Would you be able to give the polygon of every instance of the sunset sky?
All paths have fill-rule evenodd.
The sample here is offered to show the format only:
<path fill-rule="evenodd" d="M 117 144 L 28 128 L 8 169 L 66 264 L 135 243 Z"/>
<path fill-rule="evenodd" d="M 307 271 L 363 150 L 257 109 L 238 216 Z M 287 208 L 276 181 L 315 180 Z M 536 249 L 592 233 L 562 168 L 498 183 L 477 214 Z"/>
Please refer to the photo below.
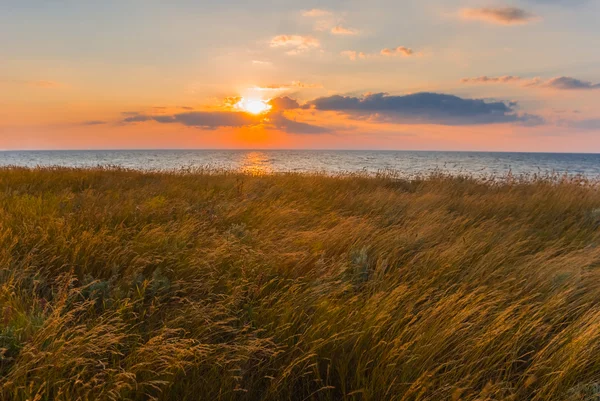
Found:
<path fill-rule="evenodd" d="M 399 0 L 274 1 L 206 0 L 0 0 L 0 149 L 247 148 L 481 150 L 516 151 L 600 152 L 600 1 L 594 0 Z"/>

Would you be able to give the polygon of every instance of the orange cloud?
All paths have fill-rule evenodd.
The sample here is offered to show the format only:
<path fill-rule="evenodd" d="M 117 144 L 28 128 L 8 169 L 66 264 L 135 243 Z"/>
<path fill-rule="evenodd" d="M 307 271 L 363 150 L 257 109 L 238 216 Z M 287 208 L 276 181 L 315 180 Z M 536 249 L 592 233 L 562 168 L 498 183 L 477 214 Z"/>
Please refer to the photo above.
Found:
<path fill-rule="evenodd" d="M 258 66 L 263 66 L 268 67 L 272 66 L 272 62 L 268 61 L 254 60 L 252 60 L 252 64 Z"/>
<path fill-rule="evenodd" d="M 241 96 L 231 96 L 223 99 L 223 106 L 227 109 L 233 109 L 237 103 L 239 103 L 242 98 Z"/>
<path fill-rule="evenodd" d="M 324 86 L 321 84 L 316 84 L 304 83 L 300 81 L 293 81 L 291 85 L 292 88 L 321 88 Z"/>
<path fill-rule="evenodd" d="M 340 25 L 337 25 L 331 29 L 331 33 L 335 35 L 357 35 L 358 31 L 354 29 L 348 28 L 346 28 Z"/>
<path fill-rule="evenodd" d="M 292 48 L 293 49 L 287 52 L 289 54 L 295 54 L 306 51 L 312 49 L 320 48 L 321 45 L 319 40 L 311 36 L 295 35 L 278 35 L 271 39 L 270 46 L 275 48 L 280 47 Z"/>
<path fill-rule="evenodd" d="M 523 78 L 516 76 L 501 76 L 497 77 L 479 76 L 481 77 L 467 78 L 462 78 L 461 81 L 463 83 L 509 83 L 522 82 Z"/>
<path fill-rule="evenodd" d="M 468 8 L 461 10 L 461 16 L 463 19 L 474 20 L 478 20 L 491 23 L 505 25 L 526 24 L 538 18 L 530 13 L 522 9 L 514 7 L 501 7 L 499 8 Z"/>
<path fill-rule="evenodd" d="M 386 49 L 381 50 L 380 54 L 384 56 L 394 56 L 398 55 L 407 56 L 411 56 L 415 54 L 413 50 L 404 46 L 399 46 L 394 49 L 384 48 Z"/>
<path fill-rule="evenodd" d="M 306 89 L 321 88 L 324 86 L 320 84 L 307 83 L 299 81 L 293 81 L 289 84 L 273 84 L 265 86 L 258 86 L 251 88 L 252 90 L 265 91 L 276 91 L 294 89 Z"/>
<path fill-rule="evenodd" d="M 345 51 L 342 51 L 340 54 L 349 58 L 349 59 L 354 61 L 358 59 L 356 58 L 364 59 L 368 56 L 363 52 L 360 52 L 349 50 Z"/>
<path fill-rule="evenodd" d="M 359 52 L 354 50 L 349 50 L 343 51 L 339 54 L 348 58 L 353 61 L 360 59 L 374 58 L 379 56 L 388 57 L 401 56 L 405 57 L 418 56 L 422 53 L 416 53 L 413 49 L 403 46 L 399 46 L 392 49 L 386 48 L 382 49 L 378 54 L 368 54 L 363 52 Z"/>

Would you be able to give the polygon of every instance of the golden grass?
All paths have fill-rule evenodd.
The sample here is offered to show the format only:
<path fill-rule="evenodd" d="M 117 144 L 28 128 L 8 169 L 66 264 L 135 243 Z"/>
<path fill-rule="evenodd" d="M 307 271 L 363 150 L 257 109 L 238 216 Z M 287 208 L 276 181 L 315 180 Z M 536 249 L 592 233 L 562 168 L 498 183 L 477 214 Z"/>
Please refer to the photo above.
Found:
<path fill-rule="evenodd" d="M 600 400 L 600 198 L 596 184 L 574 179 L 509 180 L 497 184 L 438 175 L 406 182 L 393 176 L 252 175 L 230 172 L 145 173 L 115 169 L 5 168 L 0 170 L 0 399 L 5 400 L 581 400 Z"/>

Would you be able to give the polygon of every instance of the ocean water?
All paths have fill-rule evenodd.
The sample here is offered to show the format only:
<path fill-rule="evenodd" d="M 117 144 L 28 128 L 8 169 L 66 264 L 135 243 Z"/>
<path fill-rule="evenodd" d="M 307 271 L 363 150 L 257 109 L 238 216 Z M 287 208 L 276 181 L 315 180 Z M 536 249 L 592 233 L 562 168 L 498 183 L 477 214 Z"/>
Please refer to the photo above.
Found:
<path fill-rule="evenodd" d="M 327 173 L 362 172 L 374 173 L 384 170 L 392 170 L 409 177 L 439 170 L 451 174 L 467 174 L 478 177 L 505 176 L 510 172 L 514 175 L 551 174 L 582 175 L 591 178 L 600 178 L 600 154 L 534 153 L 457 152 L 404 151 L 259 150 L 113 150 L 95 151 L 8 151 L 0 152 L 0 166 L 61 166 L 80 167 L 113 166 L 144 170 L 174 170 L 185 168 L 237 169 L 257 173 L 286 172 L 323 172 Z"/>

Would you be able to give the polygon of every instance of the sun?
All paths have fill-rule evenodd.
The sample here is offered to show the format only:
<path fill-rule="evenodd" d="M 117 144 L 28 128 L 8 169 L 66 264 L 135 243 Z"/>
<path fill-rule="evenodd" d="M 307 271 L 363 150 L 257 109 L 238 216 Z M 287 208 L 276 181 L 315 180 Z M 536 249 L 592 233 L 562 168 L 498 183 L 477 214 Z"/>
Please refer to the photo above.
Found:
<path fill-rule="evenodd" d="M 235 104 L 235 107 L 243 111 L 256 115 L 265 113 L 269 111 L 272 107 L 268 102 L 260 99 L 248 99 L 242 98 L 239 102 Z"/>

